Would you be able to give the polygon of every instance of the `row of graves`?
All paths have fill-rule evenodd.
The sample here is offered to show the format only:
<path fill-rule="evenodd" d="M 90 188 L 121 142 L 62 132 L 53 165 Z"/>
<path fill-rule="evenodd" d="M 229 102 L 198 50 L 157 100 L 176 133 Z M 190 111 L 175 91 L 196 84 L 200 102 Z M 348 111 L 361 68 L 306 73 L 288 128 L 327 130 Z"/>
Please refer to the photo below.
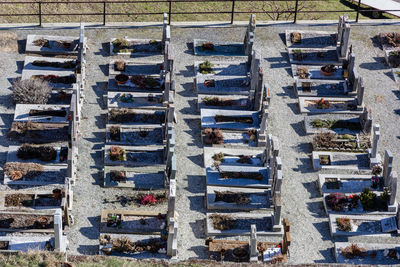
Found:
<path fill-rule="evenodd" d="M 278 139 L 267 134 L 267 111 L 270 97 L 268 85 L 264 84 L 260 54 L 253 49 L 256 20 L 252 14 L 243 43 L 229 43 L 204 40 L 194 40 L 194 49 L 195 55 L 208 56 L 242 56 L 234 61 L 220 61 L 214 60 L 194 61 L 194 90 L 198 93 L 197 106 L 201 116 L 202 140 L 204 147 L 204 164 L 206 179 L 205 205 L 207 210 L 205 224 L 209 256 L 211 260 L 234 262 L 286 262 L 288 249 L 290 243 L 289 222 L 281 219 L 281 207 L 280 190 L 282 182 L 282 164 L 279 155 L 279 144 Z M 244 55 L 248 61 L 243 61 Z"/>
<path fill-rule="evenodd" d="M 119 188 L 120 195 L 117 200 L 121 200 L 126 208 L 116 209 L 103 209 L 101 215 L 99 245 L 99 254 L 104 255 L 144 258 L 162 258 L 175 257 L 177 253 L 177 233 L 178 227 L 175 209 L 176 185 L 176 157 L 174 153 L 175 143 L 174 116 L 174 97 L 175 93 L 173 71 L 173 53 L 167 15 L 163 15 L 162 39 L 158 40 L 123 38 L 115 38 L 110 41 L 110 53 L 109 74 L 108 91 L 105 97 L 108 113 L 104 154 L 104 188 Z M 158 59 L 153 61 L 149 57 Z"/>
<path fill-rule="evenodd" d="M 77 146 L 78 131 L 81 117 L 80 112 L 84 97 L 83 93 L 85 77 L 85 60 L 86 40 L 84 36 L 84 28 L 82 24 L 79 36 L 27 35 L 26 54 L 21 78 L 14 81 L 12 88 L 13 99 L 16 104 L 14 118 L 8 137 L 10 141 L 6 162 L 4 166 L 4 184 L 8 189 L 0 192 L 0 230 L 3 234 L 0 238 L 0 251 L 7 252 L 38 250 L 65 252 L 67 245 L 66 233 L 73 222 L 73 218 L 69 214 L 72 208 L 73 198 L 72 187 L 76 180 Z"/>
<path fill-rule="evenodd" d="M 384 53 L 385 60 L 391 71 L 394 80 L 396 84 L 400 86 L 400 32 L 387 32 L 385 33 L 379 33 L 376 37 L 381 45 L 381 47 Z"/>
<path fill-rule="evenodd" d="M 373 123 L 371 112 L 363 103 L 364 86 L 362 77 L 359 76 L 355 67 L 355 55 L 348 48 L 350 29 L 347 16 L 340 16 L 338 26 L 338 32 L 295 31 L 289 29 L 286 33 L 286 42 L 294 78 L 294 89 L 299 99 L 300 112 L 306 114 L 304 125 L 306 134 L 312 135 L 312 162 L 314 170 L 320 171 L 318 183 L 325 211 L 329 219 L 331 238 L 343 240 L 343 238 L 368 236 L 377 237 L 397 235 L 399 218 L 397 202 L 397 174 L 392 169 L 393 156 L 387 149 L 383 158 L 378 154 L 378 143 L 380 136 L 380 126 Z M 334 255 L 338 263 L 394 264 L 399 262 L 399 245 L 380 242 L 378 238 L 372 242 L 335 242 Z"/>

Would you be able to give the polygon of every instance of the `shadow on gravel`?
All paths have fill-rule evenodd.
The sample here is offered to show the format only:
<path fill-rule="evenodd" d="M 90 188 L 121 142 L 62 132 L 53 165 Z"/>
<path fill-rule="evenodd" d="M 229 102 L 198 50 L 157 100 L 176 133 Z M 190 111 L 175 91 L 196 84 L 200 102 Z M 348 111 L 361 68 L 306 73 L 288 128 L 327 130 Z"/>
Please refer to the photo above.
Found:
<path fill-rule="evenodd" d="M 200 147 L 202 147 L 201 138 L 201 124 L 200 119 L 194 118 L 196 119 L 186 118 L 185 117 L 184 122 L 189 126 L 190 130 L 185 130 L 185 132 L 192 136 L 192 143 L 187 143 L 187 145 L 194 145 Z"/>
<path fill-rule="evenodd" d="M 204 220 L 197 220 L 194 222 L 189 222 L 190 227 L 192 228 L 192 233 L 193 231 L 194 235 L 197 239 L 201 239 L 205 238 Z"/>
<path fill-rule="evenodd" d="M 109 82 L 96 82 L 96 85 L 92 86 L 92 88 L 96 95 L 97 96 L 102 99 L 103 97 L 104 92 L 105 94 L 107 87 L 107 83 Z M 103 100 L 102 101 L 103 103 Z"/>
<path fill-rule="evenodd" d="M 8 114 L 2 113 L 4 114 L 0 114 L 0 117 L 4 124 L 4 127 L 8 128 L 10 127 L 12 122 L 14 118 L 14 114 Z M 1 103 L 3 103 L 2 101 Z"/>
<path fill-rule="evenodd" d="M 369 70 L 383 70 L 389 68 L 385 65 L 384 60 L 382 57 L 373 57 L 373 59 L 377 62 L 362 63 L 358 66 L 361 68 Z"/>
<path fill-rule="evenodd" d="M 94 255 L 98 254 L 99 250 L 98 252 L 99 246 L 97 245 L 80 245 L 77 249 L 77 251 L 81 254 L 90 255 Z"/>
<path fill-rule="evenodd" d="M 392 91 L 397 98 L 400 99 L 400 91 L 398 90 L 392 90 Z"/>
<path fill-rule="evenodd" d="M 81 234 L 89 239 L 95 240 L 93 239 L 98 239 L 99 235 L 99 228 L 100 220 L 100 216 L 96 216 L 94 217 L 87 217 L 87 219 L 90 223 L 92 225 L 89 227 L 82 227 L 78 230 Z M 76 220 L 79 219 L 84 219 L 82 218 L 76 218 Z"/>
<path fill-rule="evenodd" d="M 102 72 L 105 76 L 108 76 L 109 74 L 109 69 L 108 64 L 100 64 L 99 67 Z"/>
<path fill-rule="evenodd" d="M 299 164 L 297 168 L 293 168 L 293 171 L 304 173 L 310 173 L 317 172 L 313 170 L 311 163 L 311 159 L 308 157 L 306 158 L 300 158 L 301 164 L 300 166 Z"/>
<path fill-rule="evenodd" d="M 204 195 L 205 190 L 205 186 L 204 179 L 205 181 L 205 176 L 201 175 L 189 175 L 187 176 L 188 186 L 184 189 L 192 193 L 203 193 Z"/>
<path fill-rule="evenodd" d="M 306 190 L 310 193 L 310 197 L 311 199 L 316 198 L 320 198 L 320 193 L 318 187 L 318 185 L 316 181 L 311 181 L 313 182 L 303 182 L 302 184 Z"/>
<path fill-rule="evenodd" d="M 103 172 L 104 171 L 100 170 L 100 167 L 92 166 L 89 168 L 93 169 L 97 169 L 98 171 L 94 173 L 91 174 L 93 182 L 90 184 L 95 185 L 102 186 L 104 185 L 104 181 Z"/>
<path fill-rule="evenodd" d="M 335 262 L 335 261 L 332 248 L 328 248 L 324 250 L 319 250 L 319 251 L 324 258 L 324 259 L 319 260 L 315 260 L 315 263 L 330 263 Z"/>
<path fill-rule="evenodd" d="M 301 153 L 311 153 L 312 151 L 312 145 L 309 143 L 301 143 L 296 146 L 295 145 L 296 152 Z"/>
<path fill-rule="evenodd" d="M 18 47 L 18 52 L 19 54 L 23 54 L 25 53 L 26 43 L 26 39 L 21 39 L 23 40 L 19 40 L 17 41 Z"/>
<path fill-rule="evenodd" d="M 287 59 L 286 52 L 281 52 L 281 57 L 277 57 L 263 58 L 267 61 L 270 62 L 270 68 L 281 68 L 290 66 L 290 64 Z"/>
<path fill-rule="evenodd" d="M 327 216 L 325 213 L 323 206 L 322 199 L 321 201 L 315 202 L 310 202 L 306 203 L 307 207 L 310 212 L 311 215 L 316 218 L 326 218 Z"/>
<path fill-rule="evenodd" d="M 303 126 L 303 121 L 302 121 L 295 123 L 291 123 L 290 125 L 296 133 L 300 136 L 305 136 L 306 134 L 306 133 Z"/>
<path fill-rule="evenodd" d="M 100 150 L 96 151 L 92 151 L 92 153 L 90 153 L 90 154 L 92 158 L 95 163 L 95 166 L 102 166 L 104 164 L 103 161 L 103 150 Z M 97 179 L 94 177 L 93 177 L 93 178 Z"/>
<path fill-rule="evenodd" d="M 190 105 L 189 107 L 185 107 L 179 110 L 181 113 L 182 114 L 187 114 L 192 115 L 199 114 L 198 110 L 197 112 L 197 106 L 196 104 L 197 100 L 195 99 L 191 99 L 193 100 L 188 100 L 189 105 Z"/>
<path fill-rule="evenodd" d="M 313 225 L 318 231 L 321 235 L 321 239 L 324 240 L 331 240 L 329 226 L 328 221 L 324 221 L 324 222 L 313 223 Z M 327 218 L 326 215 L 325 217 Z"/>
<path fill-rule="evenodd" d="M 188 65 L 184 67 L 187 69 L 185 70 L 181 70 L 177 73 L 175 75 L 177 76 L 190 77 L 194 78 L 194 72 L 193 65 Z"/>
<path fill-rule="evenodd" d="M 187 43 L 186 44 L 187 50 L 186 50 L 183 52 L 190 55 L 194 55 L 194 47 L 193 42 L 189 42 Z"/>
<path fill-rule="evenodd" d="M 279 36 L 283 44 L 286 46 L 286 34 L 284 33 L 279 33 Z"/>
<path fill-rule="evenodd" d="M 392 80 L 394 81 L 394 78 L 391 71 L 386 72 L 384 74 Z"/>
<path fill-rule="evenodd" d="M 198 196 L 188 196 L 188 198 L 190 202 L 190 210 L 192 211 L 196 211 L 204 213 L 206 212 L 205 208 L 204 195 L 200 195 Z M 204 188 L 203 191 L 205 190 Z"/>
<path fill-rule="evenodd" d="M 287 103 L 287 106 L 291 109 L 293 113 L 297 115 L 300 114 L 300 109 L 299 111 L 298 103 Z"/>
<path fill-rule="evenodd" d="M 21 74 L 22 74 L 23 67 L 24 65 L 24 61 L 16 61 L 16 66 L 17 68 L 16 73 Z"/>
<path fill-rule="evenodd" d="M 189 83 L 181 84 L 183 90 L 179 92 L 177 92 L 180 96 L 185 97 L 192 97 L 196 95 L 196 93 L 194 91 L 194 86 L 193 82 L 191 82 Z"/>
<path fill-rule="evenodd" d="M 201 167 L 203 167 L 203 156 L 201 155 L 197 155 L 195 156 L 188 156 L 188 160 L 189 159 L 195 164 Z"/>
<path fill-rule="evenodd" d="M 108 57 L 109 55 L 109 43 L 102 43 L 101 45 L 101 49 L 100 47 L 99 52 L 94 52 L 94 55 L 100 55 L 104 57 Z"/>
<path fill-rule="evenodd" d="M 8 108 L 13 109 L 15 109 L 15 107 L 13 103 L 12 96 L 11 94 L 7 95 L 0 95 L 0 105 L 1 105 Z M 12 116 L 12 120 L 14 116 L 13 114 L 12 114 L 8 114 Z"/>
<path fill-rule="evenodd" d="M 198 259 L 208 259 L 208 252 L 205 246 L 194 246 L 192 247 L 187 250 L 192 251 L 198 256 L 195 259 L 194 257 L 188 258 L 189 260 Z M 197 265 L 196 263 L 195 265 Z"/>
<path fill-rule="evenodd" d="M 380 43 L 377 37 L 375 36 L 371 37 L 370 39 L 372 43 L 375 48 L 380 48 L 382 51 Z"/>
<path fill-rule="evenodd" d="M 282 87 L 282 88 L 284 92 L 285 93 L 281 93 L 275 94 L 278 96 L 287 96 L 291 98 L 292 99 L 297 99 L 297 98 L 294 92 L 293 87 L 294 86 L 286 86 Z"/>
<path fill-rule="evenodd" d="M 101 114 L 99 115 L 94 117 L 95 119 L 95 124 L 98 128 L 103 129 L 104 129 L 106 124 L 106 120 L 107 114 Z"/>

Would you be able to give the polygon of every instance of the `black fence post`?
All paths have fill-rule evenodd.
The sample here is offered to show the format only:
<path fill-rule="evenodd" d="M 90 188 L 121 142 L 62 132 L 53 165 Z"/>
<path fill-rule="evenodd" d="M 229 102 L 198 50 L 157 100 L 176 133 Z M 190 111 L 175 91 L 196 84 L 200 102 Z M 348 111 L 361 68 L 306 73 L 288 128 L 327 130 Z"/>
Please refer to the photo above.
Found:
<path fill-rule="evenodd" d="M 39 25 L 41 28 L 42 24 L 42 2 L 38 2 L 38 3 L 39 15 L 38 13 L 39 17 Z"/>
<path fill-rule="evenodd" d="M 103 24 L 105 27 L 106 23 L 106 3 L 107 2 L 103 1 Z"/>
<path fill-rule="evenodd" d="M 168 25 L 172 24 L 171 23 L 171 19 L 172 7 L 172 2 L 173 1 L 169 0 L 169 6 L 168 21 Z"/>
<path fill-rule="evenodd" d="M 293 23 L 296 23 L 297 22 L 297 18 L 298 6 L 298 0 L 296 0 L 295 6 L 295 10 L 294 21 Z"/>
<path fill-rule="evenodd" d="M 356 22 L 358 22 L 359 18 L 359 14 L 361 2 L 361 0 L 358 1 L 357 11 L 356 18 Z"/>
<path fill-rule="evenodd" d="M 235 0 L 233 0 L 232 3 L 231 19 L 231 24 L 233 24 L 234 20 L 234 16 L 235 4 Z"/>

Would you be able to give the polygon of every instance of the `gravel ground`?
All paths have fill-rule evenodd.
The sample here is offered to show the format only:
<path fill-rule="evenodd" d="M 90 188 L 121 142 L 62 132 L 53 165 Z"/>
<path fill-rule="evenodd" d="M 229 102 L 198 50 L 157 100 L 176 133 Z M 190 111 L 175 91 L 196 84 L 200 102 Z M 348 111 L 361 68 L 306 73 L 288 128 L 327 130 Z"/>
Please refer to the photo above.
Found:
<path fill-rule="evenodd" d="M 293 81 L 290 74 L 290 66 L 287 59 L 284 42 L 284 31 L 288 28 L 336 31 L 337 26 L 304 26 L 283 24 L 279 26 L 258 27 L 255 34 L 256 38 L 255 48 L 262 54 L 266 82 L 270 85 L 272 97 L 267 131 L 279 137 L 281 144 L 281 157 L 283 162 L 284 180 L 282 187 L 283 217 L 288 218 L 291 223 L 291 232 L 290 263 L 316 263 L 335 262 L 332 253 L 333 244 L 329 233 L 328 220 L 322 208 L 322 199 L 318 193 L 316 180 L 318 173 L 312 170 L 310 137 L 306 137 L 301 123 L 303 116 L 299 112 L 296 98 L 291 86 Z M 176 103 L 177 119 L 176 131 L 177 177 L 177 209 L 179 214 L 178 259 L 207 259 L 208 254 L 204 245 L 205 233 L 204 227 L 205 211 L 204 203 L 205 181 L 202 160 L 203 151 L 200 136 L 200 119 L 194 102 L 197 97 L 193 90 L 193 62 L 203 58 L 193 56 L 192 38 L 228 41 L 239 41 L 244 38 L 245 27 L 211 28 L 187 27 L 172 27 L 172 38 L 175 54 Z M 106 111 L 103 99 L 106 89 L 109 57 L 106 43 L 111 37 L 132 36 L 136 38 L 156 39 L 161 37 L 161 28 L 121 29 L 109 29 L 93 28 L 86 31 L 88 39 L 86 99 L 83 109 L 83 117 L 79 147 L 78 181 L 74 189 L 74 207 L 72 213 L 75 219 L 75 224 L 68 234 L 70 254 L 95 254 L 98 250 L 98 236 L 99 216 L 102 208 L 109 208 L 110 204 L 102 203 L 105 198 L 114 199 L 116 195 L 123 195 L 130 190 L 102 188 L 103 151 L 105 132 L 105 117 Z M 380 32 L 398 30 L 398 26 L 372 26 L 352 25 L 351 40 L 359 72 L 365 80 L 365 103 L 372 108 L 375 122 L 381 124 L 381 137 L 379 150 L 383 156 L 384 148 L 390 148 L 395 158 L 394 169 L 400 171 L 397 159 L 400 151 L 398 128 L 395 123 L 400 113 L 398 106 L 400 94 L 383 59 L 383 52 L 371 37 Z M 11 123 L 14 107 L 11 102 L 9 86 L 11 79 L 20 76 L 24 54 L 14 53 L 6 54 L 0 52 L 3 60 L 1 70 L 3 74 L 0 78 L 0 123 L 2 134 L 0 138 L 0 164 L 5 162 L 7 148 L 9 144 L 4 135 Z M 16 31 L 20 40 L 25 39 L 27 34 L 42 32 L 49 34 L 77 35 L 77 29 L 50 30 L 23 29 Z M 374 242 L 391 243 L 400 242 L 399 238 L 381 239 L 373 238 Z M 214 60 L 238 60 L 234 58 L 216 58 Z M 365 238 L 351 238 L 351 240 L 370 240 Z M 117 209 L 119 204 L 113 204 Z"/>

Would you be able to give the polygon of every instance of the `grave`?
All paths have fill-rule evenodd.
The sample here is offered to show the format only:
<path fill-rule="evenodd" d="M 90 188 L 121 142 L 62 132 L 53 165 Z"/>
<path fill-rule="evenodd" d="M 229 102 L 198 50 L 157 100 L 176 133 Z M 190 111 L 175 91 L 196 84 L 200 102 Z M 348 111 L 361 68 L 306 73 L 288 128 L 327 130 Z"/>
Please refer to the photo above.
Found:
<path fill-rule="evenodd" d="M 137 126 L 133 125 L 125 125 L 111 124 L 113 125 L 106 124 L 106 144 L 111 145 L 128 145 L 135 146 L 158 145 L 163 145 L 164 141 L 164 137 L 165 127 L 158 125 L 141 125 Z"/>
<path fill-rule="evenodd" d="M 195 77 L 200 77 L 204 76 L 208 77 L 213 76 L 213 77 L 236 76 L 242 77 L 243 76 L 247 76 L 249 69 L 248 62 L 238 61 L 211 61 L 205 60 L 207 61 L 195 61 L 194 68 L 194 73 Z"/>
<path fill-rule="evenodd" d="M 29 122 L 50 123 L 67 123 L 69 115 L 69 109 L 70 109 L 69 105 L 46 105 L 24 104 L 17 104 L 15 110 L 14 118 L 14 122 L 24 122 L 31 121 Z"/>
<path fill-rule="evenodd" d="M 299 79 L 306 79 L 329 80 L 345 80 L 347 77 L 344 76 L 345 71 L 351 72 L 350 70 L 350 66 L 345 68 L 340 64 L 336 64 L 336 70 L 329 76 L 327 76 L 321 73 L 321 69 L 322 65 L 307 65 L 291 64 L 291 68 L 292 74 L 293 77 Z M 356 71 L 355 70 L 354 66 L 352 71 Z"/>
<path fill-rule="evenodd" d="M 129 166 L 134 167 L 154 165 L 156 166 L 165 164 L 164 151 L 164 146 L 136 146 L 138 147 L 130 146 L 118 146 L 106 145 L 104 151 L 105 151 L 104 158 L 104 164 L 112 166 Z"/>
<path fill-rule="evenodd" d="M 156 75 L 161 73 L 163 69 L 163 61 L 153 61 L 134 59 L 136 60 L 128 59 L 111 59 L 109 65 L 109 75 L 114 76 L 122 73 L 130 76 L 137 75 Z M 117 62 L 122 60 L 124 68 L 123 71 L 116 69 L 116 63 Z"/>
<path fill-rule="evenodd" d="M 15 146 L 11 145 L 8 149 L 7 158 L 7 162 L 36 163 L 44 165 L 57 166 L 61 165 L 60 167 L 67 165 L 68 147 L 50 146 L 30 146 L 32 145 Z"/>
<path fill-rule="evenodd" d="M 258 149 L 258 147 L 263 147 L 265 144 L 264 139 L 260 138 L 262 137 L 256 129 L 244 130 L 242 131 L 238 130 L 216 129 L 212 130 L 211 128 L 207 128 L 202 131 L 202 142 L 204 146 L 223 147 L 239 147 L 253 149 Z M 215 140 L 214 135 L 220 135 L 223 137 Z"/>
<path fill-rule="evenodd" d="M 249 84 L 250 86 L 250 79 L 246 76 L 224 76 L 218 77 L 210 76 L 212 77 L 204 76 L 197 76 L 194 80 L 194 91 L 200 94 L 228 95 L 232 94 L 237 95 L 241 94 L 242 95 L 248 95 L 250 89 Z"/>
<path fill-rule="evenodd" d="M 336 114 L 361 114 L 363 111 L 363 106 L 358 104 L 357 98 L 340 97 L 299 97 L 298 102 L 299 100 L 299 108 L 301 113 L 306 113 L 319 114 L 323 113 Z"/>
<path fill-rule="evenodd" d="M 349 89 L 346 81 L 335 80 L 329 81 L 325 80 L 309 79 L 295 79 L 293 87 L 294 87 L 295 92 L 298 97 L 308 96 L 315 97 L 344 97 L 348 96 Z"/>
<path fill-rule="evenodd" d="M 318 182 L 319 184 L 319 190 L 321 195 L 333 193 L 337 192 L 349 194 L 354 193 L 361 193 L 365 188 L 369 188 L 370 190 L 375 192 L 380 191 L 378 192 L 383 192 L 383 188 L 371 188 L 371 179 L 372 175 L 370 174 L 319 174 Z M 383 179 L 380 175 L 378 179 Z"/>
<path fill-rule="evenodd" d="M 59 187 L 58 188 L 51 190 L 46 191 L 42 190 L 20 190 L 16 191 L 0 192 L 0 210 L 15 211 L 23 211 L 46 210 L 55 210 L 59 208 L 63 210 L 67 207 L 67 202 L 66 195 L 69 191 L 65 188 Z"/>
<path fill-rule="evenodd" d="M 159 109 L 165 109 L 167 104 L 164 101 L 162 93 L 150 93 L 134 92 L 130 93 L 126 92 L 127 93 L 121 92 L 108 92 L 108 99 L 107 104 L 108 108 L 131 108 L 150 109 L 154 110 Z"/>
<path fill-rule="evenodd" d="M 21 252 L 44 251 L 52 251 L 52 248 L 54 248 L 54 238 L 46 235 L 14 235 L 12 236 L 0 236 L 0 252 L 5 253 L 9 253 L 11 254 Z"/>
<path fill-rule="evenodd" d="M 158 189 L 165 188 L 166 183 L 167 179 L 165 168 L 144 167 L 138 168 L 139 167 L 131 168 L 123 166 L 104 166 L 104 187 L 132 188 L 137 189 L 143 190 Z"/>
<path fill-rule="evenodd" d="M 38 144 L 42 143 L 59 142 L 67 142 L 69 133 L 69 128 L 68 124 L 64 123 L 35 123 L 27 121 L 28 122 L 13 122 L 11 126 L 10 130 L 7 134 L 7 137 L 14 141 L 22 143 Z"/>
<path fill-rule="evenodd" d="M 12 185 L 35 186 L 48 186 L 52 185 L 56 186 L 69 183 L 69 179 L 67 177 L 67 166 L 51 165 L 43 165 L 43 172 L 37 173 L 33 176 L 34 175 L 23 175 L 20 179 L 15 179 L 19 177 L 13 177 L 13 180 L 6 172 L 4 175 L 4 184 L 11 186 Z"/>
<path fill-rule="evenodd" d="M 382 48 L 382 50 L 386 51 L 389 50 L 399 50 L 400 48 L 398 45 L 398 42 L 396 42 L 396 35 L 400 34 L 397 32 L 387 32 L 385 33 L 380 33 L 376 36 L 380 43 Z"/>
<path fill-rule="evenodd" d="M 320 48 L 287 48 L 289 60 L 290 64 L 311 65 L 320 65 L 327 64 L 340 65 L 341 63 L 338 53 L 335 48 L 333 51 L 332 49 Z"/>
<path fill-rule="evenodd" d="M 166 121 L 166 115 L 167 115 L 165 110 L 150 110 L 132 109 L 110 108 L 108 114 L 108 124 L 120 124 L 140 126 L 143 125 L 150 125 L 148 124 L 157 125 L 164 124 Z"/>
<path fill-rule="evenodd" d="M 381 163 L 381 157 L 378 152 L 378 144 L 380 137 L 380 128 L 379 124 L 375 124 L 373 127 L 372 134 L 372 148 L 368 150 L 368 153 L 370 166 L 372 169 L 372 167 Z"/>
<path fill-rule="evenodd" d="M 262 158 L 263 150 L 261 149 L 241 149 L 225 147 L 204 147 L 204 167 L 211 167 L 215 161 L 220 161 L 221 166 L 235 165 L 246 166 L 260 166 L 258 167 L 264 166 L 265 162 Z M 222 157 L 222 161 L 220 160 Z"/>
<path fill-rule="evenodd" d="M 26 44 L 25 53 L 30 53 L 48 55 L 72 55 L 76 56 L 79 52 L 79 45 L 80 41 L 79 37 L 65 36 L 38 35 L 28 35 Z M 86 43 L 86 37 L 85 40 Z"/>
<path fill-rule="evenodd" d="M 249 96 L 241 95 L 222 95 L 224 96 L 219 95 L 199 94 L 197 101 L 197 110 L 206 109 L 218 109 L 241 110 L 249 110 L 251 107 L 251 101 Z"/>
<path fill-rule="evenodd" d="M 249 130 L 255 128 L 259 128 L 261 116 L 262 112 L 250 111 L 228 110 L 205 109 L 201 109 L 201 124 L 202 128 L 217 128 L 221 129 L 242 130 Z"/>
<path fill-rule="evenodd" d="M 148 74 L 129 75 L 125 74 L 109 75 L 108 86 L 108 91 L 127 92 L 133 92 L 156 93 L 163 92 L 164 88 L 165 80 L 170 73 L 162 74 L 152 74 L 146 75 Z M 115 79 L 121 79 L 118 81 Z"/>
<path fill-rule="evenodd" d="M 312 151 L 312 158 L 313 166 L 314 170 L 327 170 L 331 169 L 342 170 L 359 170 L 361 171 L 366 170 L 370 170 L 369 158 L 367 153 L 358 153 L 336 152 L 332 152 Z M 321 160 L 324 162 L 321 164 Z"/>
<path fill-rule="evenodd" d="M 193 39 L 194 54 L 198 56 L 246 56 L 250 57 L 252 49 L 254 42 L 254 31 L 256 27 L 256 15 L 252 14 L 247 28 L 243 42 L 233 42 L 213 41 L 202 39 Z"/>
<path fill-rule="evenodd" d="M 354 135 L 346 134 L 321 133 L 320 133 L 315 134 L 311 143 L 312 145 L 313 151 L 326 151 L 345 152 L 362 153 L 366 153 L 371 146 L 371 139 L 370 135 L 366 134 L 358 134 Z"/>

